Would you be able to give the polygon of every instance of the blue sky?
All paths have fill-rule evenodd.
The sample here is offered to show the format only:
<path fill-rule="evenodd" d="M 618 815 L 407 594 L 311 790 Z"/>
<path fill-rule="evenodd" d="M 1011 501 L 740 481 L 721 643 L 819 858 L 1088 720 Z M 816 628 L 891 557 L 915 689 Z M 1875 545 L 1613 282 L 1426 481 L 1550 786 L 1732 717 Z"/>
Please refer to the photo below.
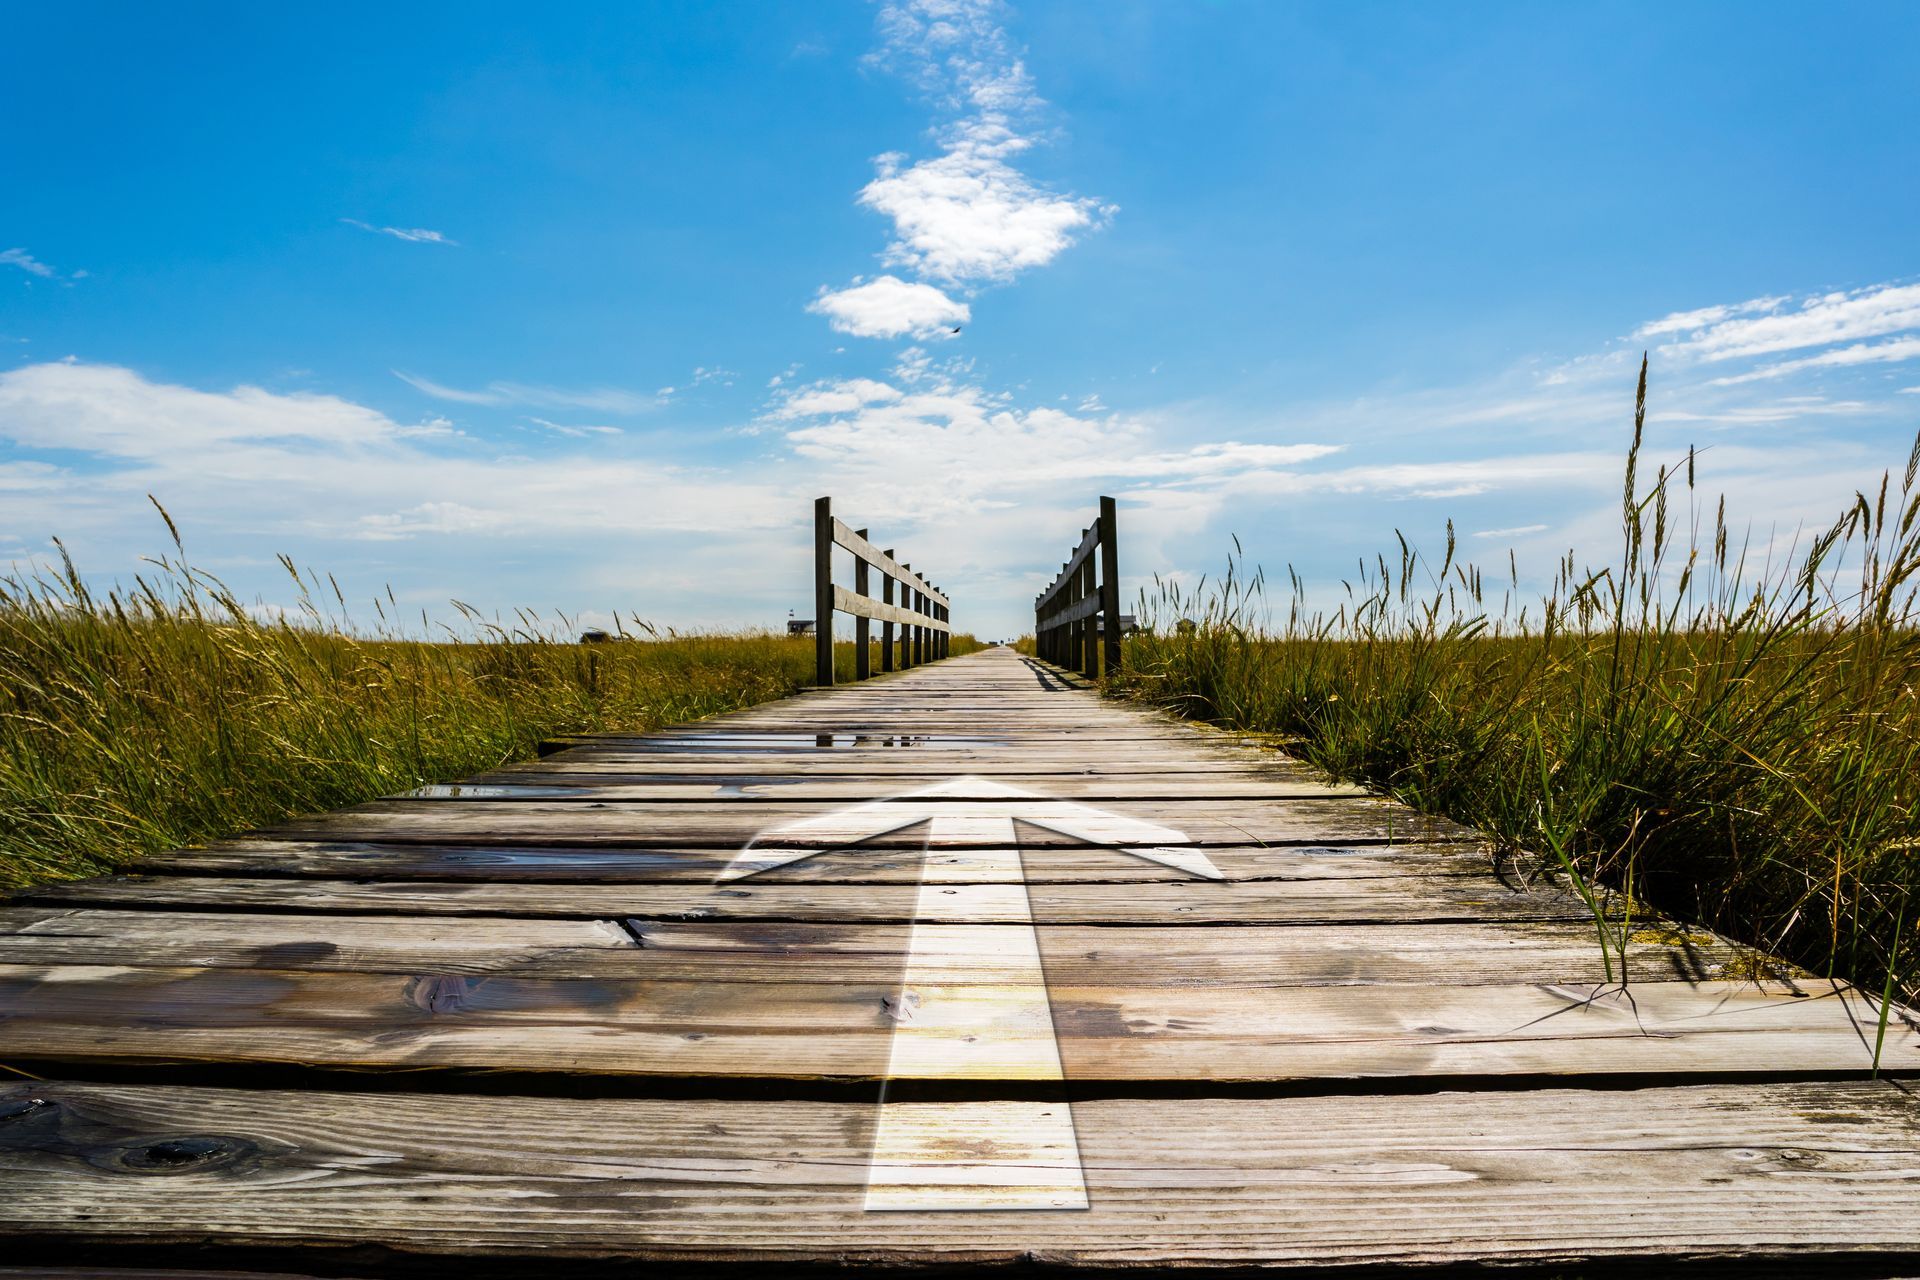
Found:
<path fill-rule="evenodd" d="M 63 5 L 12 14 L 0 75 L 0 564 L 44 558 L 58 534 L 94 578 L 125 578 L 166 544 L 147 492 L 173 511 L 195 560 L 267 603 L 286 600 L 275 552 L 334 573 L 356 601 L 389 587 L 411 609 L 534 607 L 603 622 L 613 609 L 675 626 L 773 625 L 807 604 L 810 500 L 822 492 L 953 594 L 960 624 L 1011 634 L 1104 492 L 1120 498 L 1129 592 L 1150 571 L 1192 578 L 1219 565 L 1234 533 L 1270 571 L 1293 562 L 1320 595 L 1400 530 L 1435 547 L 1452 517 L 1470 554 L 1545 577 L 1560 553 L 1610 554 L 1638 354 L 1651 351 L 1654 454 L 1702 447 L 1700 476 L 1761 539 L 1833 517 L 1848 496 L 1903 460 L 1920 417 L 1919 8 L 1890 5 L 1356 5 L 888 2 L 882 4 L 360 7 Z"/>

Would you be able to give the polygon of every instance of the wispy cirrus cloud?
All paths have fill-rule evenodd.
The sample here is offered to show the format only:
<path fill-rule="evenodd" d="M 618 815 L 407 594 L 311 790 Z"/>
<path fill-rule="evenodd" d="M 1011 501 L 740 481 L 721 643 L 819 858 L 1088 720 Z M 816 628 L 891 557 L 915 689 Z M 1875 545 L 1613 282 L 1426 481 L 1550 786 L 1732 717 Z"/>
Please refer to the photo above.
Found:
<path fill-rule="evenodd" d="M 1920 336 L 1876 343 L 1861 343 L 1829 350 L 1813 356 L 1769 364 L 1742 374 L 1712 379 L 1709 385 L 1726 386 L 1776 378 L 1811 369 L 1832 368 L 1877 363 L 1900 362 L 1920 357 Z"/>
<path fill-rule="evenodd" d="M 1850 291 L 1832 292 L 1802 298 L 1795 307 L 1787 297 L 1770 297 L 1725 307 L 1713 307 L 1673 314 L 1637 329 L 1636 337 L 1680 335 L 1660 348 L 1665 354 L 1712 362 L 1765 355 L 1855 341 L 1920 328 L 1920 284 L 1881 284 Z"/>
<path fill-rule="evenodd" d="M 449 402 L 488 407 L 519 406 L 541 408 L 569 408 L 612 413 L 636 414 L 656 410 L 663 401 L 663 394 L 649 395 L 612 387 L 570 389 L 495 380 L 477 389 L 458 388 L 439 383 L 425 377 L 395 369 L 391 371 L 395 377 L 431 397 Z"/>
<path fill-rule="evenodd" d="M 459 243 L 436 230 L 371 224 L 362 220 L 343 216 L 339 222 L 371 233 L 389 236 L 406 242 L 427 243 L 455 246 Z"/>
<path fill-rule="evenodd" d="M 32 277 L 58 281 L 71 288 L 73 282 L 87 278 L 89 274 L 86 270 L 75 270 L 62 278 L 61 273 L 51 265 L 38 259 L 24 248 L 17 247 L 0 250 L 0 266 L 13 266 Z"/>
<path fill-rule="evenodd" d="M 0 264 L 14 266 L 30 275 L 42 278 L 52 278 L 57 274 L 52 267 L 40 261 L 24 249 L 15 247 L 0 251 Z"/>

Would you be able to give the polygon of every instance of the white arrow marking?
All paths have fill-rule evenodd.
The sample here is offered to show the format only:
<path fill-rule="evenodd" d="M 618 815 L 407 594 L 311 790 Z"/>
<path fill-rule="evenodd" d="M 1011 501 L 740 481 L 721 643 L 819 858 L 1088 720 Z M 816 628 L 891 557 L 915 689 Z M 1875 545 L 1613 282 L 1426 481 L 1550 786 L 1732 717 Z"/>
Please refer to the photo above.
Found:
<path fill-rule="evenodd" d="M 903 982 L 890 1011 L 895 1020 L 888 1079 L 1006 1079 L 1063 1082 L 1064 1077 L 1017 840 L 1016 819 L 1094 844 L 1127 846 L 1116 850 L 1208 879 L 1224 878 L 1209 858 L 1190 846 L 1183 832 L 983 779 L 965 777 L 894 798 L 802 820 L 763 834 L 736 855 L 719 879 L 730 881 L 785 866 L 821 853 L 927 822 L 929 847 L 979 845 L 980 879 L 1006 888 L 994 896 L 994 918 L 1014 922 L 987 935 L 994 948 L 986 984 L 944 985 L 945 972 L 921 943 L 921 927 L 932 920 L 953 921 L 952 897 L 922 874 Z M 865 1206 L 869 1210 L 1085 1209 L 1089 1204 L 1070 1109 L 1064 1102 L 888 1103 L 883 1098 L 875 1131 Z M 1000 799 L 954 801 L 955 792 Z M 760 847 L 760 838 L 776 838 L 779 844 Z"/>

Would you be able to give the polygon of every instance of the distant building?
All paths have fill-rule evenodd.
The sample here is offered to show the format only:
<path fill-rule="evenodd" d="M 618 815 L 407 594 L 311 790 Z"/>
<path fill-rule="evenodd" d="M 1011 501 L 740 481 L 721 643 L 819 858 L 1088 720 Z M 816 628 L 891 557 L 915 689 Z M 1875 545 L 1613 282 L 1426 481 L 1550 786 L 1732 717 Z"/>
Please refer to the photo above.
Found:
<path fill-rule="evenodd" d="M 1119 619 L 1119 631 L 1122 636 L 1136 633 L 1139 629 L 1135 614 L 1120 614 Z M 1105 615 L 1097 615 L 1095 629 L 1096 634 L 1104 635 L 1105 627 Z"/>
<path fill-rule="evenodd" d="M 601 628 L 588 627 L 581 632 L 578 642 L 582 644 L 597 644 L 610 642 L 615 638 Z"/>
<path fill-rule="evenodd" d="M 792 636 L 806 636 L 815 634 L 815 620 L 794 618 L 787 619 L 787 635 Z"/>

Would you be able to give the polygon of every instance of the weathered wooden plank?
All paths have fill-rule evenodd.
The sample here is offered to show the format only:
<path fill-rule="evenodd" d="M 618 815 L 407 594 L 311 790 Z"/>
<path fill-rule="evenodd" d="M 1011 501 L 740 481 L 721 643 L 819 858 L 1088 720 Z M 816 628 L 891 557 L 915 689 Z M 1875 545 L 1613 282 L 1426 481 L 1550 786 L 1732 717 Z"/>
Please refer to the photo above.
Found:
<path fill-rule="evenodd" d="M 948 598 L 885 552 L 874 546 L 862 532 L 855 530 L 836 517 L 831 522 L 832 541 L 883 573 L 927 595 L 943 606 L 951 604 Z"/>
<path fill-rule="evenodd" d="M 237 968 L 396 973 L 505 974 L 527 977 L 778 984 L 796 981 L 867 985 L 903 973 L 910 946 L 919 969 L 950 983 L 1002 981 L 1002 958 L 1017 947 L 1016 924 L 689 923 L 670 919 L 628 919 L 625 930 L 609 922 L 562 925 L 543 921 L 14 908 L 0 911 L 0 963 Z M 1519 971 L 1542 983 L 1603 982 L 1621 958 L 1601 952 L 1592 929 L 1571 924 L 1510 922 L 1501 924 L 1328 926 L 1314 930 L 1252 926 L 1228 930 L 1171 926 L 1042 925 L 1039 947 L 1049 981 L 1075 986 L 1163 987 L 1509 983 Z M 1627 975 L 1637 981 L 1707 981 L 1735 974 L 1805 975 L 1762 967 L 1756 956 L 1705 933 L 1668 928 L 1639 931 L 1626 950 Z M 982 917 L 1006 921 L 1011 911 L 983 902 Z"/>
<path fill-rule="evenodd" d="M 1542 1092 L 1523 1101 L 1504 1094 L 1264 1099 L 1087 1100 L 1074 1109 L 1091 1209 L 1074 1213 L 862 1214 L 873 1108 L 866 1104 L 384 1095 L 107 1086 L 51 1082 L 0 1086 L 0 1097 L 37 1107 L 0 1130 L 0 1230 L 79 1245 L 150 1243 L 153 1263 L 171 1261 L 170 1246 L 258 1247 L 380 1245 L 404 1254 L 485 1255 L 547 1266 L 566 1258 L 918 1264 L 1194 1265 L 1349 1266 L 1621 1259 L 1651 1274 L 1700 1258 L 1889 1266 L 1914 1256 L 1912 1205 L 1920 1187 L 1920 1120 L 1912 1098 L 1881 1082 Z M 204 1135 L 209 1141 L 186 1173 L 155 1176 L 157 1139 Z M 969 1126 L 986 1139 L 1009 1104 L 981 1103 Z"/>
<path fill-rule="evenodd" d="M 0 910 L 0 962 L 321 969 L 416 972 L 428 970 L 452 972 L 555 971 L 588 975 L 618 952 L 639 953 L 634 935 L 612 920 L 570 921 L 506 917 L 486 919 L 273 915 L 15 907 Z"/>
<path fill-rule="evenodd" d="M 1061 759 L 1057 753 L 1010 757 L 973 754 L 942 755 L 908 750 L 860 755 L 826 750 L 811 756 L 763 752 L 675 751 L 644 755 L 569 751 L 551 755 L 538 764 L 508 766 L 514 772 L 538 772 L 545 766 L 575 772 L 657 776 L 666 777 L 678 773 L 743 775 L 889 777 L 928 777 L 939 781 L 959 776 L 1023 775 L 1038 781 L 1047 778 L 1197 776 L 1244 773 L 1258 761 L 1197 758 L 1153 760 L 1151 764 L 1124 758 Z"/>
<path fill-rule="evenodd" d="M 919 613 L 882 602 L 835 584 L 833 588 L 835 610 L 850 615 L 889 622 L 923 626 L 932 631 L 947 632 L 948 626 L 934 615 Z"/>
<path fill-rule="evenodd" d="M 147 873 L 218 875 L 601 883 L 712 883 L 734 861 L 735 846 L 638 847 L 609 844 L 581 847 L 528 843 L 478 844 L 269 839 L 254 837 L 148 858 L 137 865 Z M 1405 873 L 1418 864 L 1422 871 L 1458 872 L 1492 866 L 1491 855 L 1473 843 L 1209 847 L 1206 855 L 1228 880 L 1346 877 L 1346 868 L 1383 875 Z M 923 853 L 911 844 L 871 845 L 826 850 L 767 875 L 765 885 L 837 882 L 854 884 L 969 883 L 1002 879 L 1005 860 L 989 850 L 937 849 Z M 1025 860 L 1028 883 L 1142 883 L 1192 880 L 1186 872 L 1114 849 L 1036 842 Z"/>
<path fill-rule="evenodd" d="M 484 801 L 448 800 L 430 804 L 405 801 L 382 801 L 289 821 L 270 833 L 285 838 L 361 841 L 436 841 L 487 844 L 549 843 L 582 846 L 634 843 L 638 838 L 657 846 L 739 846 L 787 825 L 830 812 L 833 806 L 773 802 L 752 806 L 711 806 L 696 813 L 683 806 L 630 801 L 580 803 L 507 799 Z M 1206 846 L 1386 841 L 1478 840 L 1469 828 L 1379 798 L 1358 797 L 1291 801 L 1147 801 L 1101 806 L 1120 818 L 1137 818 L 1184 833 L 1187 843 Z M 1034 800 L 953 801 L 934 797 L 914 800 L 916 813 L 1021 820 L 1036 814 Z M 954 831 L 938 823 L 875 833 L 862 847 L 965 847 L 979 840 L 964 828 Z M 1020 837 L 1026 847 L 1083 842 L 1038 826 L 1027 826 Z M 1111 845 L 1164 843 L 1164 838 L 1130 835 L 1128 823 L 1113 822 Z M 847 843 L 802 835 L 780 837 L 782 843 Z"/>
<path fill-rule="evenodd" d="M 900 1003 L 897 972 L 866 985 L 804 981 L 663 983 L 645 979 L 376 974 L 255 969 L 0 965 L 0 995 L 11 1056 L 27 1062 L 303 1064 L 358 1069 L 449 1068 L 676 1077 L 878 1079 L 889 1072 L 886 1050 Z M 1870 1068 L 1875 1008 L 1856 993 L 1811 982 L 1637 982 L 1626 993 L 1592 984 L 1291 987 L 1128 987 L 1049 984 L 1052 1027 L 1025 1020 L 1026 992 L 991 984 L 917 985 L 911 994 L 916 1027 L 993 1028 L 992 1042 L 970 1049 L 966 1070 L 980 1081 L 1015 1079 L 1037 1057 L 1028 1041 L 1055 1035 L 1069 1081 L 1239 1082 L 1526 1075 L 1863 1073 Z M 1920 1071 L 1920 1032 L 1898 1023 L 1889 1028 L 1881 1066 L 1896 1074 Z"/>
<path fill-rule="evenodd" d="M 543 771 L 501 772 L 477 776 L 465 782 L 424 786 L 390 797 L 394 799 L 577 799 L 703 802 L 857 802 L 883 799 L 914 789 L 914 783 L 888 779 L 837 776 L 791 777 L 770 774 L 712 775 L 700 778 L 597 774 L 554 768 Z M 1048 795 L 1085 801 L 1196 799 L 1314 799 L 1365 796 L 1365 789 L 1351 784 L 1229 776 L 1225 779 L 1052 779 L 1040 784 Z M 964 778 L 943 784 L 947 797 L 957 800 L 997 798 L 997 793 L 981 779 Z"/>

